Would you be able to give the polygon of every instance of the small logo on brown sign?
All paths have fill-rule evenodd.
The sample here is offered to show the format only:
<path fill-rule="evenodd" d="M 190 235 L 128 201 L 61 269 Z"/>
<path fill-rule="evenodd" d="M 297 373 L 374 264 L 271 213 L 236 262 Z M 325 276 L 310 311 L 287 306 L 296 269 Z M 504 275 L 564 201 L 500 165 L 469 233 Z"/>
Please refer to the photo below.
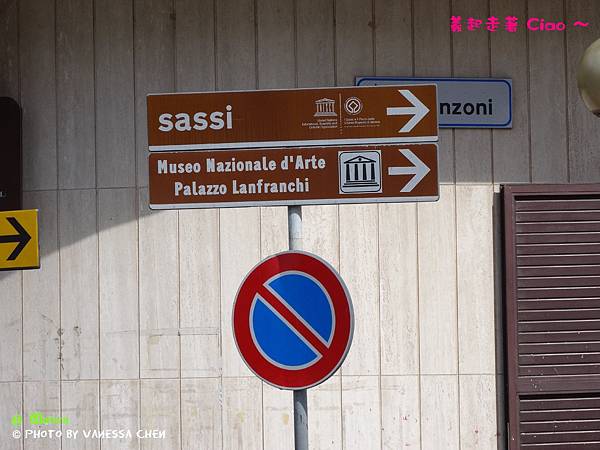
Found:
<path fill-rule="evenodd" d="M 344 104 L 344 108 L 347 113 L 352 115 L 356 115 L 360 113 L 363 109 L 363 105 L 360 99 L 356 97 L 351 97 L 346 100 Z"/>

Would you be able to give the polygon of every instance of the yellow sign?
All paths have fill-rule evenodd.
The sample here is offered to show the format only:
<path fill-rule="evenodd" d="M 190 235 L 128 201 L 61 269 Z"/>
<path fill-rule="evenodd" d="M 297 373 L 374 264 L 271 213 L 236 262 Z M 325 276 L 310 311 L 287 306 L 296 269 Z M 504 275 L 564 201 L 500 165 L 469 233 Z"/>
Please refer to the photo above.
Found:
<path fill-rule="evenodd" d="M 40 268 L 39 255 L 38 224 L 38 210 L 20 210 L 18 211 L 4 211 L 0 212 L 0 270 Z"/>

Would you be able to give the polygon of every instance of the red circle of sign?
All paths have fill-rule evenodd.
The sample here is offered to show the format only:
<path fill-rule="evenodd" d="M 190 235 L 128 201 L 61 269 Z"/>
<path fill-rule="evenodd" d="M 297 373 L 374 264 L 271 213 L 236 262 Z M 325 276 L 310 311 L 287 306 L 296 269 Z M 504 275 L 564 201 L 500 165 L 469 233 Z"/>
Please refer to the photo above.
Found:
<path fill-rule="evenodd" d="M 242 358 L 251 371 L 266 382 L 278 388 L 296 390 L 309 388 L 321 383 L 331 376 L 343 362 L 349 350 L 352 341 L 354 321 L 351 299 L 343 280 L 329 264 L 320 258 L 307 252 L 289 251 L 274 255 L 262 261 L 252 269 L 243 281 L 236 295 L 233 310 L 233 328 L 235 341 Z M 294 370 L 278 367 L 266 359 L 257 348 L 250 330 L 251 322 L 250 311 L 259 288 L 275 275 L 290 271 L 303 272 L 319 281 L 330 297 L 335 317 L 334 335 L 328 348 L 328 352 L 311 365 L 302 369 Z"/>

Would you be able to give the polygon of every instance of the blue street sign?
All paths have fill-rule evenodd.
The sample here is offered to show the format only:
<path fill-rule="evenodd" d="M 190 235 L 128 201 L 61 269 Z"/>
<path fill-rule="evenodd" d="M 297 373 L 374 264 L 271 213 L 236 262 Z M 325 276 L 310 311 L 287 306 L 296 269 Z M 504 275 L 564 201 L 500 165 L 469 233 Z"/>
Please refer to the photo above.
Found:
<path fill-rule="evenodd" d="M 508 79 L 478 78 L 421 78 L 387 77 L 356 77 L 355 84 L 359 86 L 428 84 L 435 83 L 438 89 L 438 120 L 440 128 L 512 128 L 512 80 Z"/>

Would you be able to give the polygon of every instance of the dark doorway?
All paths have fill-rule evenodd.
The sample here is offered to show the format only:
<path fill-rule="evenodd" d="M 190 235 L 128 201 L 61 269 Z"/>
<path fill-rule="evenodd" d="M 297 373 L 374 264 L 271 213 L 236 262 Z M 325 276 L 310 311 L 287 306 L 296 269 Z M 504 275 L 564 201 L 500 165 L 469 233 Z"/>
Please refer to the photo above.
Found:
<path fill-rule="evenodd" d="M 0 211 L 20 210 L 22 203 L 22 166 L 21 143 L 21 111 L 19 106 L 13 99 L 6 97 L 0 97 L 0 148 L 2 151 L 0 167 Z"/>

